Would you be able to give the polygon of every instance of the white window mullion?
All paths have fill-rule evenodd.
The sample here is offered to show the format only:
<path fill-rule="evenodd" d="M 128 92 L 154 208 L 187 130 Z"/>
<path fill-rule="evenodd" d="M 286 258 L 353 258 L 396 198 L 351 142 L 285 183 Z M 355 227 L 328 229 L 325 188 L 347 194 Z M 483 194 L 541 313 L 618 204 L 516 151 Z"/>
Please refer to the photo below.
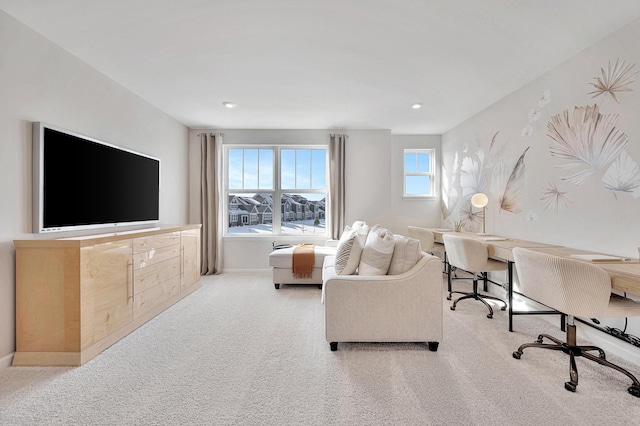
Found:
<path fill-rule="evenodd" d="M 281 197 L 282 197 L 280 188 L 281 184 L 281 166 L 280 162 L 281 150 L 283 148 L 277 147 L 273 147 L 274 156 L 273 163 L 274 164 L 273 171 L 273 184 L 274 188 L 273 199 L 273 231 L 274 235 L 281 235 L 281 223 L 283 219 L 281 201 Z"/>

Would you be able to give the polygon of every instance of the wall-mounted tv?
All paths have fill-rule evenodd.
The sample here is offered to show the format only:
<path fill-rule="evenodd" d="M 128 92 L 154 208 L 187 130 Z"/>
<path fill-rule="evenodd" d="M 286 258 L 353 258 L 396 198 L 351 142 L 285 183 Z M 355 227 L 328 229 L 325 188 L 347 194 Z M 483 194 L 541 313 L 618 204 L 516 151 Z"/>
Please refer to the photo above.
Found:
<path fill-rule="evenodd" d="M 159 220 L 160 174 L 160 160 L 156 158 L 36 121 L 33 126 L 33 230 L 37 233 L 43 233 L 153 224 Z"/>

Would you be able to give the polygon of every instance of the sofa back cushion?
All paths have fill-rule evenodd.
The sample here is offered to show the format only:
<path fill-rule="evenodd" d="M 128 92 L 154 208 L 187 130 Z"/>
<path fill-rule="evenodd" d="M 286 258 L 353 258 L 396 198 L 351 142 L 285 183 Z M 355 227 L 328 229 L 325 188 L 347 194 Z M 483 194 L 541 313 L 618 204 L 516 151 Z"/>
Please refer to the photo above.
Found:
<path fill-rule="evenodd" d="M 401 274 L 410 270 L 419 260 L 422 254 L 421 245 L 419 240 L 400 235 L 396 235 L 393 253 L 387 275 L 394 275 Z"/>
<path fill-rule="evenodd" d="M 359 265 L 364 244 L 364 239 L 365 237 L 358 233 L 354 228 L 343 233 L 338 244 L 335 259 L 335 270 L 338 275 L 350 275 L 356 272 Z"/>
<path fill-rule="evenodd" d="M 386 275 L 390 264 L 394 249 L 395 241 L 393 234 L 385 228 L 375 224 L 370 230 L 367 236 L 358 269 L 358 275 Z"/>

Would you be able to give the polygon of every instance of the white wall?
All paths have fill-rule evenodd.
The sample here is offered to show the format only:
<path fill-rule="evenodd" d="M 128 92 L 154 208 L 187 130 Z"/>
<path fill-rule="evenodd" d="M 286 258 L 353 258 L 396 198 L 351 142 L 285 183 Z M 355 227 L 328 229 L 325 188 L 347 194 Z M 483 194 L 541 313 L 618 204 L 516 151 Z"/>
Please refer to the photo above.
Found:
<path fill-rule="evenodd" d="M 451 215 L 446 222 L 461 219 L 467 222 L 469 229 L 478 230 L 479 220 L 467 221 L 463 210 L 469 203 L 461 195 L 480 181 L 476 176 L 484 177 L 490 201 L 487 212 L 487 232 L 524 239 L 636 258 L 640 244 L 640 120 L 640 74 L 631 75 L 640 71 L 640 19 L 627 26 L 523 87 L 442 136 L 443 164 L 447 176 L 443 181 L 443 191 L 455 196 L 445 197 L 451 204 Z M 565 177 L 588 167 L 583 163 L 572 168 L 568 159 L 551 154 L 557 145 L 551 137 L 551 128 L 559 127 L 566 140 L 591 139 L 593 152 L 598 152 L 611 131 L 606 120 L 616 119 L 615 127 L 628 138 L 628 144 L 622 155 L 623 162 L 613 159 L 603 160 L 593 174 L 582 183 L 574 183 Z M 633 66 L 625 90 L 615 92 L 617 100 L 609 93 L 597 96 L 595 84 L 607 74 L 610 63 L 612 68 L 617 60 Z M 501 192 L 499 166 L 504 163 L 506 172 L 513 172 L 515 162 L 528 147 L 524 159 L 524 175 L 512 186 L 516 201 L 512 209 L 500 209 L 498 202 Z M 630 182 L 629 192 L 608 190 L 604 182 L 617 170 L 625 171 L 617 180 Z M 573 117 L 574 113 L 585 110 L 588 105 L 592 110 L 596 105 L 601 115 L 583 120 L 594 124 L 595 131 Z M 546 205 L 549 190 L 554 184 L 567 205 Z M 556 119 L 563 121 L 565 111 L 575 134 L 582 136 L 576 139 L 566 127 L 554 125 Z M 630 318 L 628 332 L 640 337 L 640 320 Z M 627 351 L 635 352 L 636 363 L 640 358 L 640 349 L 627 345 Z M 625 324 L 621 321 L 607 321 L 607 325 L 623 328 Z M 610 138 L 605 146 L 614 145 Z M 530 132 L 522 134 L 526 126 Z"/>
<path fill-rule="evenodd" d="M 0 329 L 0 367 L 8 363 L 15 348 L 15 251 L 12 240 L 19 239 L 39 238 L 31 232 L 31 219 L 32 170 L 31 163 L 31 122 L 40 121 L 160 158 L 162 162 L 161 222 L 169 224 L 185 223 L 187 219 L 187 149 L 188 129 L 27 27 L 0 11 L 0 149 Z"/>
<path fill-rule="evenodd" d="M 339 130 L 349 136 L 346 143 L 346 222 L 351 223 L 356 220 L 363 220 L 372 225 L 378 223 L 388 227 L 392 232 L 406 234 L 407 224 L 435 226 L 440 224 L 440 205 L 438 199 L 426 201 L 404 200 L 402 196 L 403 148 L 436 148 L 439 156 L 440 136 L 392 136 L 389 130 Z M 326 237 L 312 238 L 304 236 L 296 239 L 289 237 L 267 238 L 249 238 L 233 237 L 223 238 L 223 270 L 244 269 L 267 269 L 272 241 L 294 243 L 305 241 L 321 244 Z M 214 130 L 224 133 L 224 144 L 328 144 L 330 134 L 337 130 Z M 198 133 L 212 130 L 190 130 L 190 222 L 198 222 L 200 184 L 199 186 L 200 157 Z"/>

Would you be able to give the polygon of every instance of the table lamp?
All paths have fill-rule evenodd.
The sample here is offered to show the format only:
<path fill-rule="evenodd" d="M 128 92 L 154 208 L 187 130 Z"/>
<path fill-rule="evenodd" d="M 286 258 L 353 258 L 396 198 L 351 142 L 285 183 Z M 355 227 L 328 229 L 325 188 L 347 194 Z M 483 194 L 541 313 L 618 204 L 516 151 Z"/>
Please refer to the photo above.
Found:
<path fill-rule="evenodd" d="M 486 233 L 485 224 L 485 217 L 486 207 L 488 203 L 488 196 L 483 193 L 477 193 L 472 196 L 471 201 L 472 206 L 478 208 L 482 208 L 482 233 Z"/>

